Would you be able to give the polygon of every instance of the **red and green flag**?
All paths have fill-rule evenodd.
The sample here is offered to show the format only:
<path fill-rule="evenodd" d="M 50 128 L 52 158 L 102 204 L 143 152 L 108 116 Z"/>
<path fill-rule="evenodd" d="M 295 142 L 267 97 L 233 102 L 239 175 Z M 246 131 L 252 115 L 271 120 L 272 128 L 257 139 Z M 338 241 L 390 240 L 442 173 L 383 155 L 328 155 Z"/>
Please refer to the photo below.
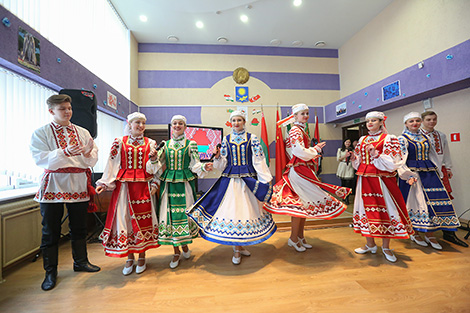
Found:
<path fill-rule="evenodd" d="M 264 112 L 262 112 L 261 127 L 261 146 L 266 159 L 266 162 L 269 167 L 270 163 L 269 144 L 267 133 L 267 129 L 265 119 Z"/>

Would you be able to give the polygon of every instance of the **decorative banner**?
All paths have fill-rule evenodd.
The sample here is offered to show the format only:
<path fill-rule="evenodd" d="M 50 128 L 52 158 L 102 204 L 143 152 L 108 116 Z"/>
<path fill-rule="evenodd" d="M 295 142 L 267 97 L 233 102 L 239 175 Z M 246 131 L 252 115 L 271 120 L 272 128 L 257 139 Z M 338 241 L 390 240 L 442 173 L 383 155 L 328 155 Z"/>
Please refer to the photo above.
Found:
<path fill-rule="evenodd" d="M 232 125 L 230 121 L 226 121 L 225 125 L 228 127 L 232 127 Z"/>
<path fill-rule="evenodd" d="M 107 105 L 115 110 L 117 109 L 117 97 L 108 91 L 107 92 Z"/>
<path fill-rule="evenodd" d="M 243 112 L 245 116 L 246 119 L 248 119 L 248 107 L 246 106 L 237 106 L 237 110 Z"/>
<path fill-rule="evenodd" d="M 234 100 L 230 95 L 226 95 L 226 93 L 224 96 L 226 101 L 234 102 Z"/>
<path fill-rule="evenodd" d="M 253 97 L 248 100 L 252 103 L 258 100 L 259 98 L 260 100 L 260 95 L 257 95 Z"/>
<path fill-rule="evenodd" d="M 226 113 L 231 113 L 235 110 L 228 108 L 230 109 L 225 110 L 228 112 Z"/>
<path fill-rule="evenodd" d="M 338 116 L 343 115 L 347 113 L 346 102 L 344 102 L 342 103 L 337 105 L 336 108 L 336 116 Z"/>
<path fill-rule="evenodd" d="M 253 109 L 252 114 L 255 115 L 253 114 L 257 114 L 261 113 L 261 110 Z"/>
<path fill-rule="evenodd" d="M 30 69 L 40 73 L 40 41 L 21 27 L 19 27 L 18 38 L 18 63 Z"/>
<path fill-rule="evenodd" d="M 255 126 L 259 126 L 258 125 L 260 122 L 257 118 L 253 118 L 252 122 L 251 120 L 251 125 Z"/>
<path fill-rule="evenodd" d="M 249 100 L 249 91 L 248 87 L 235 87 L 236 101 L 239 102 L 248 102 Z"/>

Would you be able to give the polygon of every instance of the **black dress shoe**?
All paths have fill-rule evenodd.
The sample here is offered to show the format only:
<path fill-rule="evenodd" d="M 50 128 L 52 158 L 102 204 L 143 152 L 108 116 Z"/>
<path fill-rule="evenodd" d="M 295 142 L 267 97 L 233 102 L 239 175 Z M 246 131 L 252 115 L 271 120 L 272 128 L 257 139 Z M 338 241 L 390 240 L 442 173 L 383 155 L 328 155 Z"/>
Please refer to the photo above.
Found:
<path fill-rule="evenodd" d="M 97 266 L 92 264 L 87 261 L 88 262 L 77 264 L 78 263 L 74 263 L 73 270 L 76 272 L 96 272 L 100 271 L 100 267 Z"/>
<path fill-rule="evenodd" d="M 443 231 L 443 239 L 445 240 L 453 243 L 464 247 L 468 247 L 468 244 L 456 236 L 455 232 Z"/>
<path fill-rule="evenodd" d="M 41 286 L 41 288 L 45 291 L 47 291 L 52 289 L 55 287 L 57 279 L 57 269 L 49 271 L 47 271 L 45 275 L 45 278 Z"/>

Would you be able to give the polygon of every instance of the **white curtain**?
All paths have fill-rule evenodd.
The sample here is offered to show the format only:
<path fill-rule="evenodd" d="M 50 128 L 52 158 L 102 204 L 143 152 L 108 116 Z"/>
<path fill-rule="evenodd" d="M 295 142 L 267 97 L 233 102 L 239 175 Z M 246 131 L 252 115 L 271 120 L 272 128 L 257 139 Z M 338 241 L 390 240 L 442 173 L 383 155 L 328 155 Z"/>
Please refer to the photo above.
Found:
<path fill-rule="evenodd" d="M 0 67 L 0 142 L 2 149 L 2 153 L 0 153 L 0 190 L 27 187 L 32 183 L 37 183 L 42 170 L 37 167 L 32 159 L 29 147 L 31 136 L 34 130 L 49 122 L 50 118 L 46 102 L 47 97 L 57 93 L 56 92 L 6 70 Z"/>
<path fill-rule="evenodd" d="M 109 115 L 99 111 L 97 113 L 98 131 L 98 135 L 95 141 L 99 149 L 98 156 L 98 161 L 93 170 L 96 173 L 103 172 L 105 168 L 109 155 L 112 144 L 115 138 L 123 136 L 124 129 L 126 122 L 113 117 Z"/>
<path fill-rule="evenodd" d="M 130 33 L 110 2 L 106 0 L 0 0 L 0 4 L 10 11 L 62 50 L 126 97 L 130 99 Z M 92 81 L 88 87 L 92 88 Z"/>

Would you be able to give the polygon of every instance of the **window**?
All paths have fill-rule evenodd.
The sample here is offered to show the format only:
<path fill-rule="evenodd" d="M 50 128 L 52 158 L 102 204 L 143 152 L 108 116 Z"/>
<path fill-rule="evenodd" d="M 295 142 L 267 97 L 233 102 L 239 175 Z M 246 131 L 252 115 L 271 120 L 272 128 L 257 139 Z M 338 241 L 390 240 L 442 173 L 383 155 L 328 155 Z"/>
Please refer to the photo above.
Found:
<path fill-rule="evenodd" d="M 10 11 L 50 41 L 126 97 L 130 99 L 130 61 L 124 63 L 123 60 L 130 60 L 130 33 L 110 2 L 105 0 L 0 0 L 0 4 Z"/>
<path fill-rule="evenodd" d="M 36 166 L 31 156 L 29 148 L 29 144 L 33 131 L 50 121 L 50 115 L 47 109 L 46 99 L 57 92 L 31 81 L 4 69 L 0 67 L 0 141 L 2 149 L 2 153 L 0 153 L 0 191 L 5 190 L 23 188 L 34 186 L 38 183 L 42 169 Z"/>

